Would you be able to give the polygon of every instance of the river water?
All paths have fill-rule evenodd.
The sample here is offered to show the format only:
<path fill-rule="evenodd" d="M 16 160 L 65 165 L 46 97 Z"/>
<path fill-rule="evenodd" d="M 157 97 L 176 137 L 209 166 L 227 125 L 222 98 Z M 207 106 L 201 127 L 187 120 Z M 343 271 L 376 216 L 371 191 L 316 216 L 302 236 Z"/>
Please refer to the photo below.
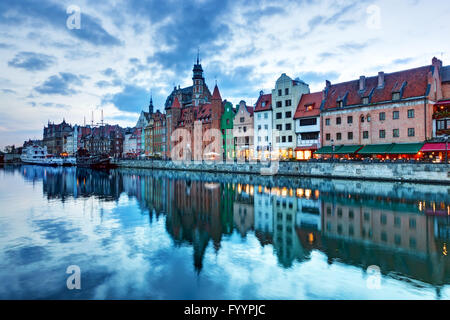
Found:
<path fill-rule="evenodd" d="M 284 177 L 272 177 L 145 170 L 141 169 L 115 169 L 107 172 L 73 168 L 53 168 L 34 166 L 0 166 L 0 299 L 450 299 L 450 273 L 448 253 L 450 242 L 450 186 Z M 67 281 L 73 274 L 66 273 L 69 266 L 79 267 L 80 289 L 68 290 Z"/>

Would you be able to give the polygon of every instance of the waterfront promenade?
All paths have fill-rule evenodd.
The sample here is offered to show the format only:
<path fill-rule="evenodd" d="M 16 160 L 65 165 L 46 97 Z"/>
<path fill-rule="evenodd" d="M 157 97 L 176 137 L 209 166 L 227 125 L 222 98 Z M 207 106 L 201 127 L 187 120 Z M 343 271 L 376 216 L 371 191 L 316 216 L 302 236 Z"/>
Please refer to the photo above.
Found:
<path fill-rule="evenodd" d="M 272 164 L 273 175 L 349 179 L 356 179 L 382 181 L 416 182 L 427 183 L 450 184 L 450 164 L 424 163 L 373 163 L 351 162 L 281 162 Z M 210 163 L 194 161 L 188 162 L 181 162 L 154 160 L 116 160 L 113 162 L 120 167 L 129 168 L 141 168 L 165 170 L 175 170 L 243 174 L 255 174 L 259 175 L 269 172 L 268 168 L 268 164 L 254 163 Z"/>

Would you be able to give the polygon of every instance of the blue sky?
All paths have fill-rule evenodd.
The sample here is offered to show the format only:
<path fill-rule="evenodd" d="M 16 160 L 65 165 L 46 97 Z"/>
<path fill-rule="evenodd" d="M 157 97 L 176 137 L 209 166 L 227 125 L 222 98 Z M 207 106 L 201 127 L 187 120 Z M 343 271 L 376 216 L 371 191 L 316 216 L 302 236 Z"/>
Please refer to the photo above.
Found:
<path fill-rule="evenodd" d="M 9 144 L 22 144 L 27 138 L 42 138 L 42 127 L 49 121 L 60 122 L 63 118 L 70 123 L 90 122 L 93 110 L 95 123 L 99 121 L 102 108 L 107 122 L 127 126 L 133 126 L 141 109 L 147 108 L 151 91 L 156 107 L 160 109 L 174 85 L 187 86 L 191 84 L 192 68 L 199 47 L 207 84 L 211 89 L 217 80 L 223 98 L 236 103 L 242 99 L 254 104 L 260 90 L 269 91 L 281 73 L 300 78 L 309 84 L 312 91 L 322 90 L 326 79 L 335 82 L 355 79 L 362 75 L 371 76 L 380 71 L 390 72 L 430 64 L 433 56 L 441 57 L 446 66 L 450 58 L 450 43 L 444 40 L 450 32 L 448 21 L 450 14 L 450 2 L 443 0 L 355 1 L 351 0 L 319 1 L 305 0 L 272 2 L 251 0 L 218 1 L 200 0 L 186 1 L 164 0 L 147 1 L 143 0 L 87 1 L 18 0 L 0 2 L 0 149 Z M 66 10 L 73 4 L 81 9 L 81 29 L 70 29 L 65 25 L 69 15 Z"/>

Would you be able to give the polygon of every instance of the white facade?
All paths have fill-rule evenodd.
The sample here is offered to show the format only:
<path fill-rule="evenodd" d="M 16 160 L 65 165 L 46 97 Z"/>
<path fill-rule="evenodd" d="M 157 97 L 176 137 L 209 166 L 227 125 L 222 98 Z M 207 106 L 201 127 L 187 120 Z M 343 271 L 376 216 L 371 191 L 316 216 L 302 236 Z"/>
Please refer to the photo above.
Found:
<path fill-rule="evenodd" d="M 135 134 L 133 133 L 126 133 L 124 138 L 123 153 L 124 156 L 129 153 L 133 153 L 131 154 L 137 153 L 137 138 Z"/>
<path fill-rule="evenodd" d="M 297 119 L 296 118 L 295 125 L 297 137 L 297 147 L 305 147 L 315 145 L 320 149 L 320 116 L 313 117 Z"/>
<path fill-rule="evenodd" d="M 277 143 L 282 158 L 290 158 L 294 157 L 294 150 L 296 146 L 296 138 L 294 116 L 299 102 L 303 94 L 306 94 L 310 92 L 308 84 L 305 83 L 299 79 L 293 80 L 290 77 L 283 73 L 277 81 L 275 87 L 272 91 L 273 129 L 278 131 L 279 135 L 276 139 L 275 143 Z"/>
<path fill-rule="evenodd" d="M 76 124 L 73 128 L 73 132 L 68 136 L 66 138 L 63 148 L 63 152 L 65 152 L 69 154 L 70 155 L 75 155 L 78 150 L 78 128 L 79 128 Z"/>
<path fill-rule="evenodd" d="M 254 155 L 258 155 L 259 151 L 264 152 L 265 150 L 269 151 L 269 152 L 264 153 L 268 156 L 272 146 L 272 121 L 273 123 L 272 114 L 272 110 L 268 110 L 266 111 L 260 111 L 254 113 Z"/>

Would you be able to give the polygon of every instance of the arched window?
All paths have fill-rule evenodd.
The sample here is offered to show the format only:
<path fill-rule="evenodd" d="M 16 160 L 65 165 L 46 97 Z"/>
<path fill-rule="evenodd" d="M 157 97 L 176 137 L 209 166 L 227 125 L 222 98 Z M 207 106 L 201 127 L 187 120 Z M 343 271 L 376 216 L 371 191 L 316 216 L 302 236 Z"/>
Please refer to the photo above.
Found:
<path fill-rule="evenodd" d="M 371 121 L 371 117 L 369 113 L 366 117 L 368 123 L 369 122 Z"/>
<path fill-rule="evenodd" d="M 365 122 L 365 118 L 363 114 L 360 119 L 360 122 L 363 123 Z"/>

